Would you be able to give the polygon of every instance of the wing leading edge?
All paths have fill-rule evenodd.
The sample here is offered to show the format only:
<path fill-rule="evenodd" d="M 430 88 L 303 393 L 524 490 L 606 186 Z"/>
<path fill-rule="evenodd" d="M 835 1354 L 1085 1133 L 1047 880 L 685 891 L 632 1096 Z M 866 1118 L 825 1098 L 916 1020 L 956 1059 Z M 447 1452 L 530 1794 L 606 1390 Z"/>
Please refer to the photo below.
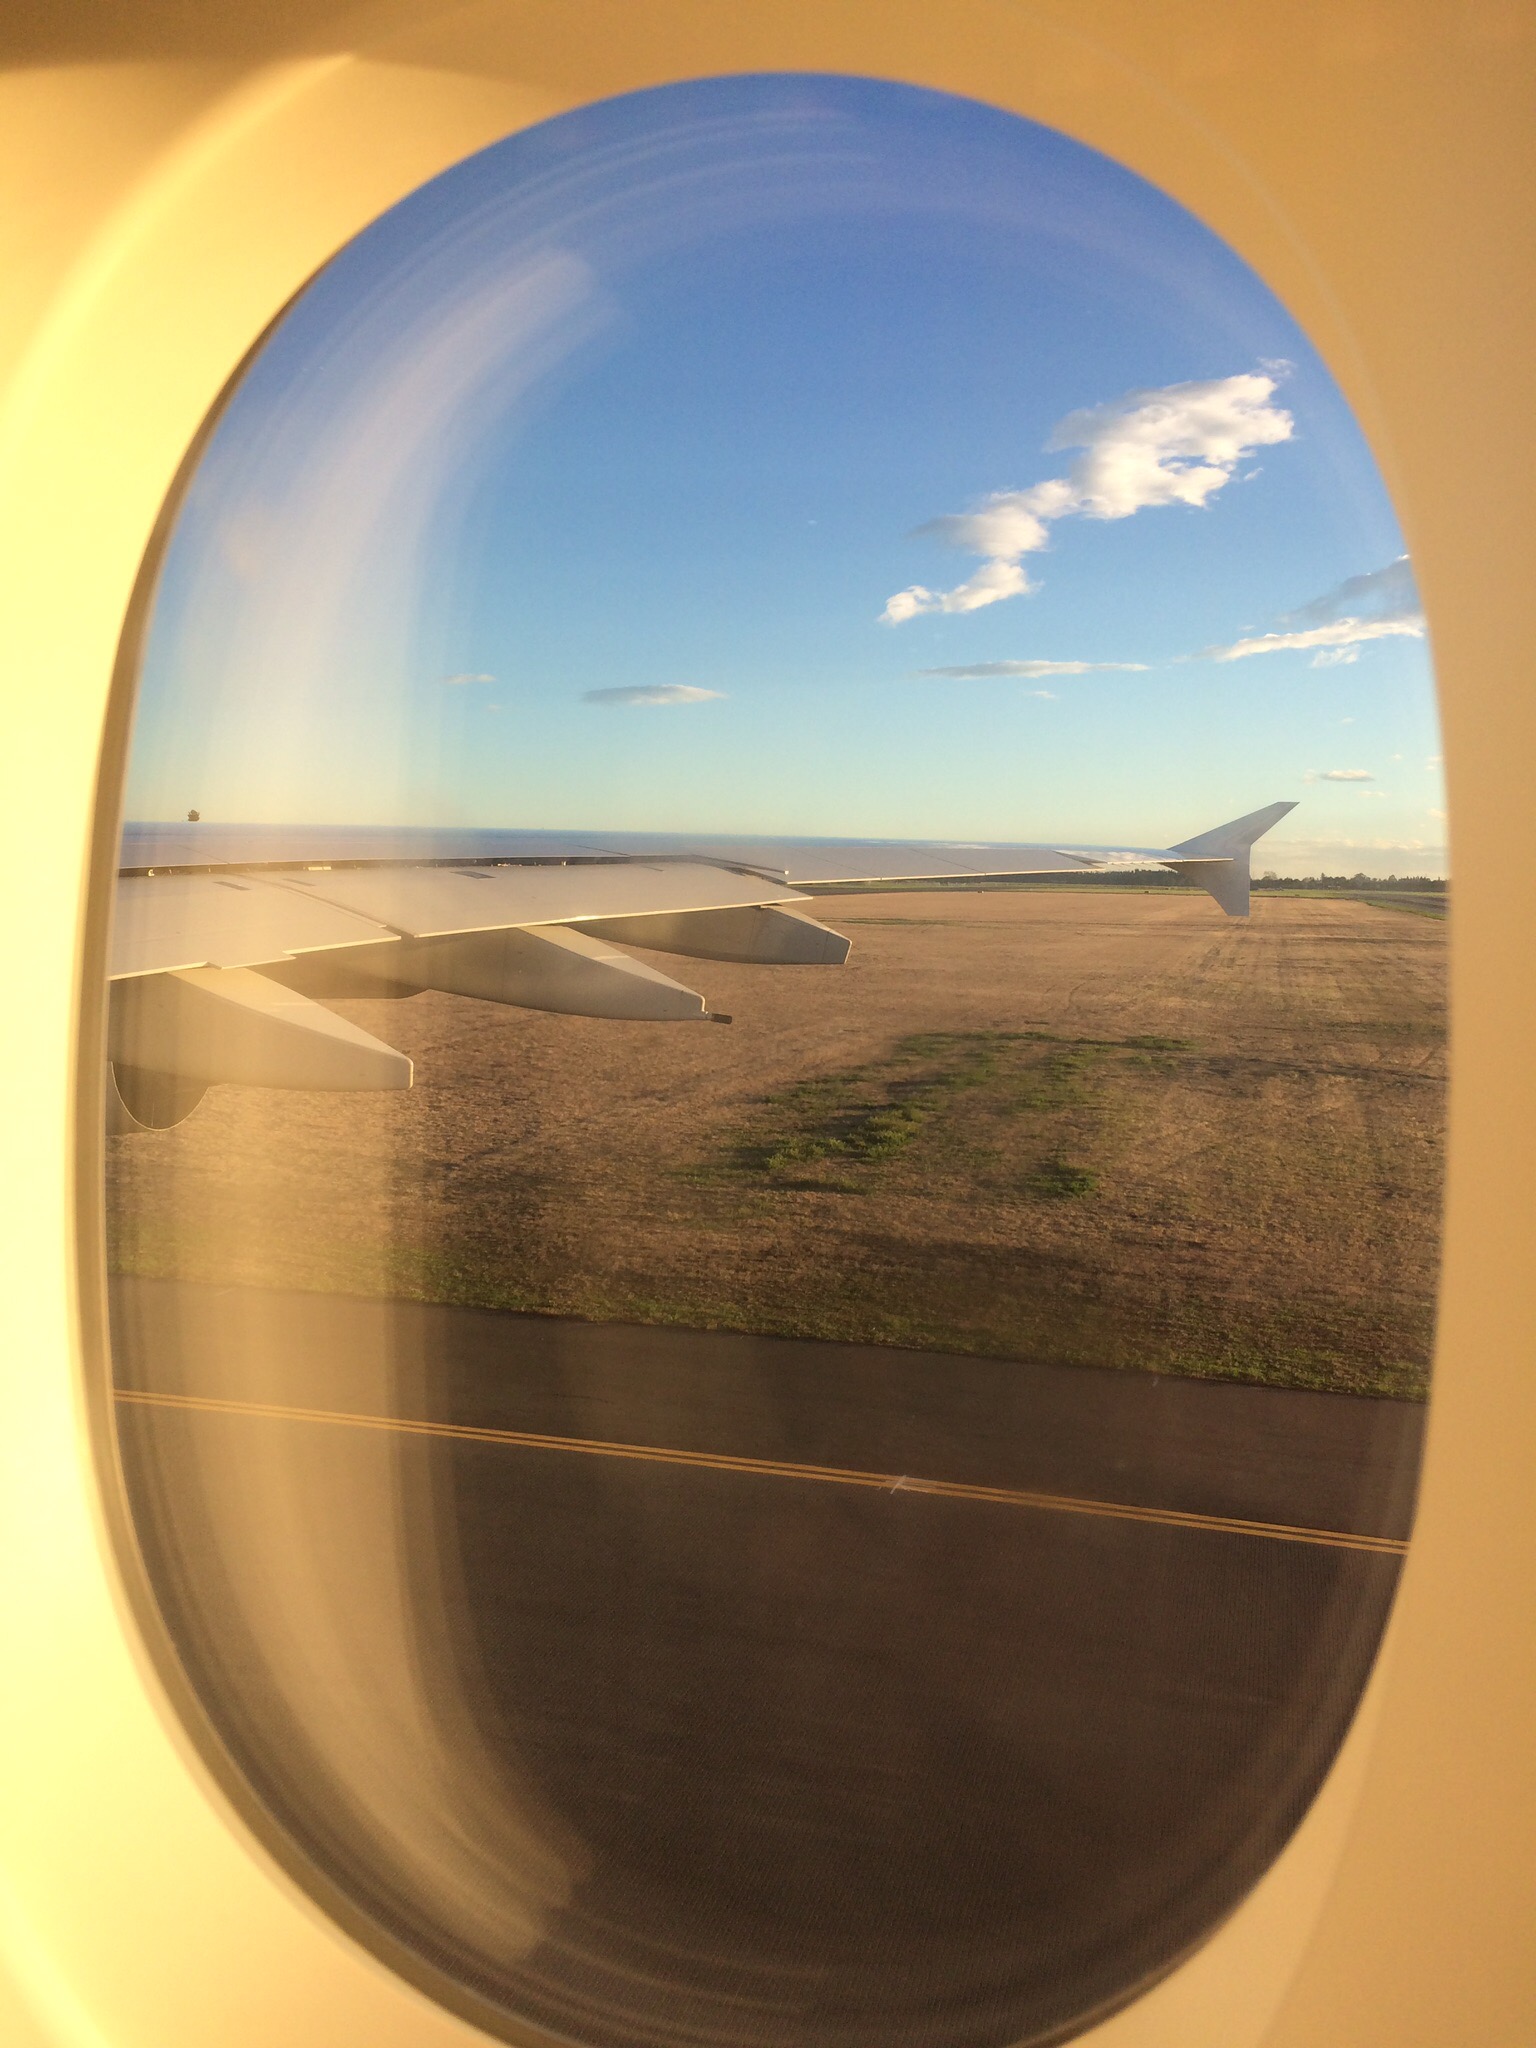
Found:
<path fill-rule="evenodd" d="M 115 912 L 109 1045 L 112 1128 L 124 1131 L 177 1123 L 217 1080 L 290 1088 L 408 1088 L 411 1062 L 323 1006 L 352 996 L 408 996 L 430 988 L 565 1014 L 650 1022 L 720 1019 L 698 994 L 620 949 L 628 945 L 687 957 L 783 965 L 842 964 L 850 942 L 807 914 L 815 894 L 851 884 L 978 879 L 1134 868 L 1171 869 L 1206 889 L 1229 916 L 1249 914 L 1249 848 L 1294 806 L 1280 802 L 1168 849 L 1124 849 L 852 841 L 713 839 L 630 835 L 600 844 L 592 835 L 516 834 L 516 851 L 494 849 L 514 835 L 472 834 L 464 854 L 411 859 L 398 840 L 352 834 L 339 860 L 286 860 L 273 833 L 248 835 L 245 860 L 134 866 L 120 874 Z M 227 839 L 188 844 L 186 851 L 237 851 Z"/>

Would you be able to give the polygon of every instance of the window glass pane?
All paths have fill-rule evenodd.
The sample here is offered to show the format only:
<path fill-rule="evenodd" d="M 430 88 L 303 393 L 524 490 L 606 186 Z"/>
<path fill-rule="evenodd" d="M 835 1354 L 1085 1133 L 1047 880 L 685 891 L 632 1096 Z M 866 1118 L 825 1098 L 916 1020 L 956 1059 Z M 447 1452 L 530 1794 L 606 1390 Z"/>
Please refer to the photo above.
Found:
<path fill-rule="evenodd" d="M 142 660 L 116 908 L 107 1192 L 120 1450 L 142 1561 L 213 1750 L 249 1791 L 292 1868 L 444 1997 L 581 2042 L 952 2048 L 1054 2037 L 1135 1993 L 1220 1921 L 1283 1845 L 1335 1753 L 1376 1649 L 1407 1538 L 1429 1366 L 1438 1253 L 1447 890 L 1437 724 L 1423 620 L 1393 508 L 1350 410 L 1302 332 L 1233 253 L 1163 195 L 1064 137 L 981 105 L 872 81 L 792 76 L 703 81 L 595 105 L 505 141 L 424 188 L 343 251 L 294 304 L 227 399 L 173 525 Z"/>

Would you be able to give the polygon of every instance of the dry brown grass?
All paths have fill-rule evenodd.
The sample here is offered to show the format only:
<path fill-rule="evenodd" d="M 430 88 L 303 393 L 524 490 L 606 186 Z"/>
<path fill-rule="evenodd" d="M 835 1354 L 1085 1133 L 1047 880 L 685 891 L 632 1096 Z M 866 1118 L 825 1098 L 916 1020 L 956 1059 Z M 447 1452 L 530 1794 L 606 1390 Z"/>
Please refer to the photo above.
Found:
<path fill-rule="evenodd" d="M 1265 898 L 1242 925 L 1189 895 L 993 892 L 822 898 L 817 913 L 856 940 L 843 970 L 748 968 L 647 956 L 737 1018 L 731 1029 L 626 1025 L 542 1015 L 443 996 L 337 1006 L 415 1058 L 419 1084 L 409 1096 L 314 1096 L 221 1088 L 177 1131 L 112 1141 L 108 1192 L 115 1265 L 140 1273 L 469 1302 L 599 1318 L 718 1326 L 1404 1395 L 1421 1394 L 1430 1352 L 1438 1245 L 1444 1076 L 1444 926 L 1359 902 Z"/>

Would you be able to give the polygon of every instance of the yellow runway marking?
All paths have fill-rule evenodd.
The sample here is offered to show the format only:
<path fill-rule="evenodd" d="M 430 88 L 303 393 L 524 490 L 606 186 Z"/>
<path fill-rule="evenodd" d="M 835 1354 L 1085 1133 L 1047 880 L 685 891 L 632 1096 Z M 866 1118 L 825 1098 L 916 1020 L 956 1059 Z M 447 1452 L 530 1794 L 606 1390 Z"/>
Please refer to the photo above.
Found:
<path fill-rule="evenodd" d="M 376 1430 L 392 1433 L 642 1461 L 895 1492 L 901 1491 L 1022 1508 L 1352 1550 L 1399 1557 L 1408 1551 L 1404 1540 L 1008 1488 L 653 1446 L 200 1396 L 117 1389 L 116 1400 L 127 1405 Z"/>

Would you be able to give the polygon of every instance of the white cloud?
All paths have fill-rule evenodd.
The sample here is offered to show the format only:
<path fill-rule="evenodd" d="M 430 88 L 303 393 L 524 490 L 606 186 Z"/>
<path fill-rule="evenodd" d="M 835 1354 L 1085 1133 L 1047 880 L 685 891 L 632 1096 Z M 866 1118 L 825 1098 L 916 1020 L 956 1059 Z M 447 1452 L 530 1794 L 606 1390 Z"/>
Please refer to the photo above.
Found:
<path fill-rule="evenodd" d="M 924 612 L 963 613 L 979 609 L 1005 598 L 1026 594 L 1036 588 L 1016 561 L 988 560 L 967 582 L 947 592 L 936 593 L 921 585 L 913 585 L 890 598 L 882 615 L 883 622 L 897 624 Z"/>
<path fill-rule="evenodd" d="M 1278 618 L 1280 629 L 1204 650 L 1205 658 L 1226 662 L 1274 652 L 1315 650 L 1311 666 L 1317 668 L 1351 664 L 1358 660 L 1360 647 L 1370 641 L 1395 637 L 1423 638 L 1425 624 L 1409 558 L 1403 555 L 1380 569 L 1348 579 L 1307 604 Z"/>
<path fill-rule="evenodd" d="M 984 557 L 1015 561 L 1022 554 L 1043 550 L 1049 543 L 1047 522 L 1075 510 L 1071 485 L 1066 479 L 1052 479 L 1022 491 L 995 493 L 969 514 L 939 516 L 918 529 L 920 534 L 934 534 L 953 545 Z"/>
<path fill-rule="evenodd" d="M 1443 766 L 1443 757 L 1439 755 L 1435 755 L 1427 758 L 1426 763 L 1426 769 L 1436 770 Z"/>
<path fill-rule="evenodd" d="M 942 593 L 914 584 L 890 598 L 881 617 L 894 625 L 926 612 L 966 612 L 1032 590 L 1020 558 L 1047 547 L 1050 522 L 1072 515 L 1104 520 L 1124 518 L 1151 506 L 1179 504 L 1201 508 L 1231 478 L 1241 458 L 1254 448 L 1290 439 L 1292 416 L 1272 404 L 1280 370 L 1275 375 L 1258 372 L 1140 391 L 1070 414 L 1056 425 L 1046 445 L 1049 451 L 1081 449 L 1065 476 L 1045 480 L 1024 490 L 994 493 L 971 513 L 941 516 L 919 529 L 984 558 L 982 567 L 965 583 Z"/>
<path fill-rule="evenodd" d="M 983 663 L 922 669 L 917 674 L 964 680 L 981 680 L 1013 677 L 1030 679 L 1112 671 L 1131 672 L 1147 672 L 1149 665 L 1141 663 L 1099 663 L 1040 659 Z"/>
<path fill-rule="evenodd" d="M 1327 624 L 1291 632 L 1273 632 L 1246 638 L 1226 646 L 1204 649 L 1206 658 L 1220 662 L 1228 662 L 1279 651 L 1302 651 L 1314 649 L 1356 649 L 1360 643 L 1390 637 L 1424 637 L 1423 619 L 1377 619 L 1344 618 Z M 1351 651 L 1344 658 L 1355 659 Z"/>
<path fill-rule="evenodd" d="M 881 617 L 883 623 L 900 624 L 922 612 L 940 608 L 935 593 L 921 585 L 913 585 L 889 598 Z"/>
<path fill-rule="evenodd" d="M 1444 821 L 1448 815 L 1445 810 L 1432 807 L 1427 812 L 1428 816 L 1439 821 Z"/>
<path fill-rule="evenodd" d="M 626 686 L 598 689 L 584 693 L 584 701 L 601 704 L 650 706 L 700 702 L 722 698 L 723 692 L 683 685 L 662 685 L 658 686 Z"/>
<path fill-rule="evenodd" d="M 1059 694 L 1046 689 L 1040 689 L 1022 693 L 1031 698 L 1049 701 L 1059 701 Z"/>
<path fill-rule="evenodd" d="M 1315 783 L 1319 781 L 1342 783 L 1359 783 L 1375 781 L 1373 772 L 1362 769 L 1333 769 L 1328 771 L 1308 770 L 1302 779 L 1308 783 Z"/>
<path fill-rule="evenodd" d="M 1148 506 L 1179 503 L 1200 507 L 1229 480 L 1241 458 L 1253 448 L 1289 440 L 1295 426 L 1290 415 L 1270 403 L 1279 378 L 1256 372 L 1128 394 L 1123 398 L 1067 416 L 1052 433 L 1048 449 L 1083 448 L 1068 475 L 1074 508 L 1100 519 L 1120 519 Z"/>
<path fill-rule="evenodd" d="M 444 684 L 448 686 L 487 684 L 493 683 L 498 679 L 494 674 L 462 672 L 447 676 L 442 679 Z"/>

